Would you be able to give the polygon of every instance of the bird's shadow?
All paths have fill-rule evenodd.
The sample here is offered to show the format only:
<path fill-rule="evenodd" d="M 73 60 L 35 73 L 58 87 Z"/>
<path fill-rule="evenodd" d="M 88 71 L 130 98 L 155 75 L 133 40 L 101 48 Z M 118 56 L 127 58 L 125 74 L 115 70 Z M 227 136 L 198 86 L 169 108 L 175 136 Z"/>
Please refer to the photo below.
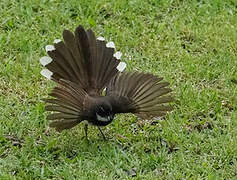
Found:
<path fill-rule="evenodd" d="M 118 134 L 118 132 L 113 130 L 105 129 L 105 133 L 106 139 L 103 138 L 103 137 L 97 128 L 91 129 L 88 134 L 88 138 L 85 137 L 85 133 L 83 132 L 83 128 L 76 128 L 69 131 L 64 131 L 61 133 L 56 133 L 54 129 L 50 129 L 46 136 L 45 140 L 45 144 L 50 143 L 52 140 L 56 142 L 54 146 L 51 150 L 52 152 L 57 151 L 58 153 L 58 157 L 61 156 L 71 159 L 84 156 L 85 158 L 91 156 L 100 156 L 104 153 L 111 151 L 111 149 L 126 151 L 130 151 L 133 145 L 136 146 L 141 146 L 141 149 L 144 148 L 142 143 L 147 144 L 153 144 L 152 148 L 156 148 L 158 150 L 162 148 L 169 151 L 171 142 L 167 142 L 167 140 L 156 133 L 148 133 L 147 136 L 141 136 L 138 132 L 132 135 L 130 133 L 128 137 L 126 137 L 126 132 L 124 135 Z M 149 152 L 146 147 L 143 152 Z M 172 144 L 172 149 L 173 147 L 177 147 Z"/>
<path fill-rule="evenodd" d="M 50 129 L 45 136 L 44 140 L 44 144 L 47 146 L 51 141 L 55 141 L 54 147 L 50 150 L 53 154 L 55 150 L 56 151 L 57 151 L 65 156 L 70 159 L 79 156 L 87 154 L 99 155 L 103 149 L 106 149 L 111 147 L 115 140 L 110 136 L 106 134 L 108 133 L 105 134 L 106 138 L 105 140 L 99 131 L 91 131 L 87 138 L 85 135 L 81 130 L 76 130 L 76 129 L 69 131 L 63 131 L 62 133 L 58 133 L 53 130 Z"/>

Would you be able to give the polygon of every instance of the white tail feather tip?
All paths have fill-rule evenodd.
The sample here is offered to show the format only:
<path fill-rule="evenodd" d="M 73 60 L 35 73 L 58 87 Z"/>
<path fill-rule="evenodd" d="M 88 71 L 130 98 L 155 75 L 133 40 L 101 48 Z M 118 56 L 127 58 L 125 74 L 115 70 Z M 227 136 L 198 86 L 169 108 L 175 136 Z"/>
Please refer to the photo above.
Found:
<path fill-rule="evenodd" d="M 55 39 L 54 42 L 54 44 L 56 44 L 62 41 L 61 39 Z"/>
<path fill-rule="evenodd" d="M 51 71 L 47 69 L 42 69 L 44 70 L 41 70 L 40 74 L 46 78 L 49 79 L 51 79 L 52 74 L 53 76 L 53 72 L 51 72 Z"/>
<path fill-rule="evenodd" d="M 118 52 L 116 52 L 113 56 L 117 59 L 121 59 L 122 54 L 119 50 Z"/>
<path fill-rule="evenodd" d="M 46 52 L 55 50 L 55 47 L 52 45 L 46 45 L 45 50 L 46 48 Z"/>
<path fill-rule="evenodd" d="M 45 56 L 41 58 L 40 57 L 40 61 L 41 65 L 45 66 L 53 61 L 52 60 L 50 57 L 46 56 Z"/>
<path fill-rule="evenodd" d="M 96 39 L 100 41 L 105 41 L 105 38 L 101 36 L 100 36 Z"/>
<path fill-rule="evenodd" d="M 124 69 L 126 68 L 126 63 L 124 62 L 120 62 L 117 67 L 117 70 L 121 72 L 125 70 Z"/>
<path fill-rule="evenodd" d="M 111 41 L 107 43 L 106 46 L 108 48 L 115 48 L 115 46 L 114 42 Z"/>

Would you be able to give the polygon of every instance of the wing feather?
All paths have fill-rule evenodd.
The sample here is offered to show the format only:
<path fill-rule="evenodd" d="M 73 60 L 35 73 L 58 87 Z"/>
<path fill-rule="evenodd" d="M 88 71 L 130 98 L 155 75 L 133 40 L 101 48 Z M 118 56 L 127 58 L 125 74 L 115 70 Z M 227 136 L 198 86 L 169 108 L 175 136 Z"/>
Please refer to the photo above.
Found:
<path fill-rule="evenodd" d="M 152 118 L 150 117 L 164 116 L 167 112 L 172 110 L 172 106 L 167 104 L 175 100 L 169 94 L 172 90 L 166 87 L 170 84 L 167 82 L 160 82 L 164 78 L 159 78 L 151 74 L 141 73 L 135 72 L 131 73 L 129 72 L 125 72 L 114 78 L 109 84 L 107 90 L 107 95 L 114 99 L 113 106 L 117 113 L 127 113 L 129 112 L 134 113 L 141 117 Z"/>
<path fill-rule="evenodd" d="M 54 113 L 48 114 L 47 119 L 51 121 L 50 126 L 50 127 L 54 127 L 57 131 L 61 131 L 64 129 L 68 129 L 73 127 L 79 123 L 84 120 L 83 117 L 84 102 L 88 96 L 88 94 L 78 85 L 72 82 L 65 80 L 62 79 L 58 81 L 58 85 L 54 88 L 50 96 L 54 97 L 54 99 L 46 99 L 47 105 L 45 108 L 47 111 L 51 111 Z"/>

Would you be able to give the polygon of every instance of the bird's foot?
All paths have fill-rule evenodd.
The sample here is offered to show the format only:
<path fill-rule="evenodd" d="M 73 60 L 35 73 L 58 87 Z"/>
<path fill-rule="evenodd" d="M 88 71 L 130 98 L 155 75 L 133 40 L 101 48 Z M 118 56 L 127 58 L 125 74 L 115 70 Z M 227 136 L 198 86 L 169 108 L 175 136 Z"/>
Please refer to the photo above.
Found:
<path fill-rule="evenodd" d="M 100 127 L 98 127 L 99 130 L 104 140 L 106 141 L 107 139 Z"/>

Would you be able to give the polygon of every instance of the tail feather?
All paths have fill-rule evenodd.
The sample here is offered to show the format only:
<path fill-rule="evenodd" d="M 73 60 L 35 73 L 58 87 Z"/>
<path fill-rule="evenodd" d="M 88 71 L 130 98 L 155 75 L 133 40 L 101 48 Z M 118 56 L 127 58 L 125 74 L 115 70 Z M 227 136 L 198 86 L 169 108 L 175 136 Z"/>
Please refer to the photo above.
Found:
<path fill-rule="evenodd" d="M 90 70 L 89 75 L 94 72 L 93 70 L 95 69 L 91 68 L 93 65 L 94 61 L 97 57 L 97 49 L 96 38 L 92 30 L 90 29 L 86 31 L 86 32 L 88 39 L 89 45 L 89 49 L 86 49 L 90 51 L 89 52 L 90 55 L 88 61 L 89 59 L 89 64 L 88 62 L 89 68 Z"/>
<path fill-rule="evenodd" d="M 64 41 L 68 50 L 69 50 L 72 55 L 73 59 L 71 59 L 72 63 L 71 63 L 72 65 L 68 67 L 66 68 L 68 68 L 75 72 L 76 75 L 77 73 L 77 76 L 74 76 L 75 79 L 67 79 L 73 82 L 79 82 L 83 87 L 87 88 L 88 86 L 88 72 L 86 71 L 87 63 L 85 60 L 82 47 L 83 47 L 80 43 L 78 39 L 75 37 L 73 33 L 67 30 L 64 30 L 63 35 Z M 79 33 L 77 28 L 75 33 Z M 80 31 L 82 31 L 81 35 L 84 35 L 83 30 Z M 68 60 L 70 59 L 66 59 L 66 61 Z"/>
<path fill-rule="evenodd" d="M 64 42 L 59 40 L 55 41 L 54 46 L 48 46 L 47 51 L 48 55 L 52 58 L 52 61 L 46 58 L 41 62 L 48 70 L 52 72 L 52 79 L 57 82 L 61 79 L 69 80 L 70 81 L 79 84 L 81 88 L 85 90 L 88 94 L 99 95 L 101 94 L 104 88 L 114 76 L 115 76 L 120 72 L 117 68 L 120 62 L 121 52 L 114 53 L 114 44 L 111 42 L 106 44 L 106 43 L 102 38 L 96 39 L 96 38 L 92 30 L 90 29 L 86 31 L 82 26 L 78 26 L 75 31 L 74 34 L 68 30 L 64 30 L 63 35 Z"/>
<path fill-rule="evenodd" d="M 106 51 L 110 50 L 107 47 L 106 49 L 106 45 L 105 41 L 102 41 L 97 39 L 96 43 L 97 45 L 97 61 L 102 63 L 98 63 L 98 65 L 96 68 L 94 65 L 93 70 L 93 71 L 95 74 L 95 80 L 93 81 L 98 82 L 102 81 L 99 79 L 103 77 L 101 75 L 100 77 L 101 71 L 98 71 L 101 70 L 104 66 L 104 62 L 103 60 L 106 53 Z M 99 70 L 94 70 L 98 68 Z"/>
<path fill-rule="evenodd" d="M 118 65 L 120 61 L 113 57 L 112 58 L 111 60 L 110 58 L 110 63 L 108 63 L 108 64 L 105 68 L 109 71 L 105 71 L 105 72 L 104 76 L 101 77 L 104 77 L 102 80 L 103 83 L 104 81 L 103 86 L 102 84 L 100 88 L 103 88 L 111 79 L 111 77 L 114 77 L 118 72 L 118 70 L 116 68 Z M 113 63 L 115 62 L 117 61 L 117 63 Z"/>
<path fill-rule="evenodd" d="M 71 72 L 65 67 L 68 67 L 70 65 L 66 60 L 65 62 L 65 57 L 63 56 L 66 56 L 61 54 L 65 54 L 67 53 L 63 53 L 61 49 L 60 51 L 60 48 L 58 48 L 52 51 L 49 51 L 47 52 L 49 56 L 53 59 L 53 61 L 45 66 L 47 68 L 55 74 L 56 73 L 57 73 L 61 76 L 58 78 L 60 78 L 64 77 L 68 79 L 69 78 L 73 77 L 73 73 L 72 75 Z M 54 59 L 57 59 L 57 61 L 54 61 Z M 60 44 L 62 44 L 61 42 Z M 62 46 L 64 46 L 63 44 Z M 64 49 L 63 47 L 62 49 Z"/>

